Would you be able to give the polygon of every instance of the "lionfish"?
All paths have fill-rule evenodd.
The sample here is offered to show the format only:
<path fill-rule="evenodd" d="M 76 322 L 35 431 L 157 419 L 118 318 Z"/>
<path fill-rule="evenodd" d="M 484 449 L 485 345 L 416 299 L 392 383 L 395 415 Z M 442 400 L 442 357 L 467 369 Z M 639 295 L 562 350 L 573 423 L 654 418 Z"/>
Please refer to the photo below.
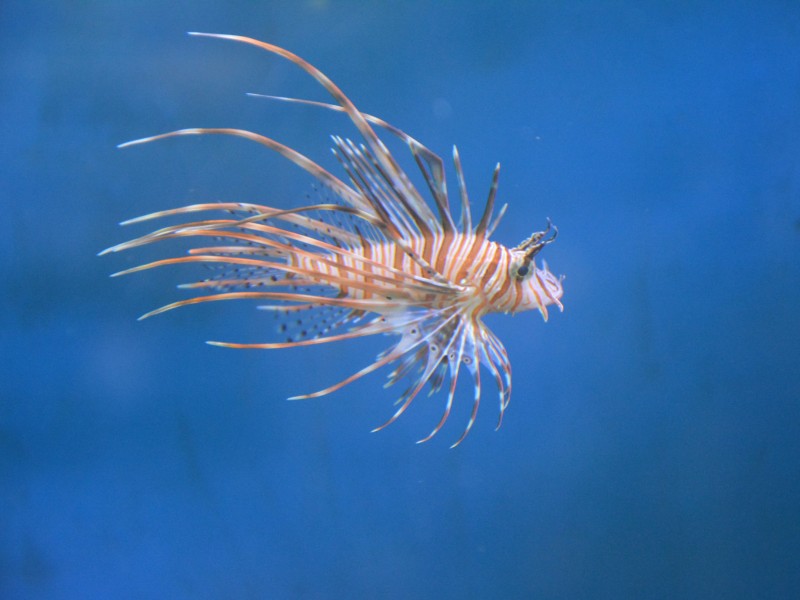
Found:
<path fill-rule="evenodd" d="M 393 416 L 373 431 L 381 430 L 402 415 L 427 384 L 432 395 L 448 383 L 443 415 L 431 432 L 417 443 L 428 441 L 440 431 L 450 415 L 460 373 L 468 371 L 474 390 L 472 409 L 464 431 L 451 447 L 459 445 L 473 427 L 481 398 L 481 365 L 494 378 L 499 395 L 499 429 L 511 395 L 511 367 L 505 347 L 481 320 L 490 312 L 514 313 L 537 308 L 546 322 L 550 304 L 562 309 L 562 279 L 534 261 L 536 255 L 556 238 L 557 230 L 547 219 L 547 229 L 534 233 L 513 249 L 489 240 L 507 206 L 494 214 L 500 164 L 496 165 L 482 217 L 474 223 L 458 151 L 452 148 L 460 205 L 459 221 L 454 220 L 449 201 L 443 160 L 411 136 L 383 120 L 363 112 L 320 70 L 286 49 L 247 37 L 204 33 L 189 34 L 247 43 L 289 60 L 314 78 L 333 98 L 336 104 L 273 96 L 269 98 L 319 107 L 346 114 L 364 139 L 359 143 L 334 135 L 332 151 L 348 177 L 343 181 L 303 154 L 275 140 L 246 130 L 227 128 L 186 128 L 121 144 L 125 147 L 177 136 L 219 134 L 242 137 L 265 146 L 311 174 L 326 194 L 321 202 L 297 208 L 282 209 L 264 205 L 233 202 L 203 203 L 158 212 L 126 221 L 123 225 L 172 216 L 217 211 L 219 216 L 166 227 L 105 250 L 101 255 L 177 238 L 211 239 L 213 245 L 191 248 L 187 255 L 160 260 L 118 272 L 115 276 L 181 263 L 203 263 L 218 268 L 215 276 L 179 287 L 204 294 L 175 302 L 142 315 L 142 319 L 183 306 L 222 300 L 256 300 L 265 303 L 258 308 L 276 312 L 283 319 L 279 329 L 288 336 L 276 343 L 237 343 L 210 341 L 211 345 L 229 348 L 288 349 L 383 334 L 400 338 L 367 366 L 332 386 L 290 399 L 314 398 L 327 395 L 385 366 L 392 365 L 385 388 L 405 380 L 409 388 L 398 398 Z M 376 127 L 400 139 L 409 148 L 433 201 L 429 204 L 377 135 Z"/>

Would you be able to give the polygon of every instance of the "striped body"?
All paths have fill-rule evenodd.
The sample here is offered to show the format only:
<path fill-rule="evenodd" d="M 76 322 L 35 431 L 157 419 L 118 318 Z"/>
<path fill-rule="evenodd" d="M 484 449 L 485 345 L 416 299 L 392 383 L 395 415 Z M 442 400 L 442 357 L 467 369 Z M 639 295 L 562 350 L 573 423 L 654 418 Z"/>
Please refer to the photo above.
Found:
<path fill-rule="evenodd" d="M 462 289 L 460 302 L 477 317 L 490 312 L 510 312 L 541 307 L 544 311 L 547 305 L 558 304 L 561 293 L 551 273 L 545 268 L 534 272 L 533 285 L 527 288 L 509 273 L 514 259 L 512 251 L 501 244 L 467 234 L 458 233 L 449 237 L 413 238 L 408 245 L 447 279 L 458 284 Z M 314 256 L 294 255 L 289 258 L 290 264 L 321 274 L 317 282 L 323 282 L 331 276 L 345 281 L 366 282 L 378 274 L 391 278 L 391 273 L 379 265 L 390 265 L 395 269 L 422 277 L 424 269 L 395 243 L 381 243 L 355 246 L 356 256 L 327 255 L 325 262 Z M 403 300 L 417 307 L 445 308 L 453 302 L 451 298 L 400 288 Z M 360 299 L 397 300 L 397 287 L 386 285 L 386 294 L 343 284 L 336 286 L 341 295 Z"/>
<path fill-rule="evenodd" d="M 473 381 L 472 409 L 465 429 L 454 445 L 459 444 L 472 428 L 481 399 L 481 373 L 487 373 L 496 383 L 499 405 L 498 428 L 511 397 L 511 366 L 504 346 L 482 321 L 484 314 L 538 309 L 546 321 L 550 304 L 561 308 L 562 279 L 534 261 L 538 253 L 555 239 L 557 231 L 549 225 L 511 249 L 489 239 L 506 208 L 494 213 L 499 167 L 495 168 L 483 215 L 474 223 L 458 152 L 454 148 L 453 157 L 460 202 L 458 222 L 452 215 L 442 159 L 403 131 L 378 118 L 359 111 L 345 94 L 317 68 L 283 48 L 245 37 L 211 34 L 192 34 L 243 42 L 287 59 L 312 76 L 333 97 L 335 104 L 286 98 L 272 98 L 344 113 L 364 140 L 358 144 L 342 137 L 333 137 L 333 151 L 347 177 L 343 181 L 306 156 L 269 137 L 239 129 L 184 129 L 126 143 L 122 147 L 178 136 L 223 134 L 249 140 L 279 154 L 314 177 L 330 201 L 296 208 L 278 208 L 265 204 L 226 202 L 196 204 L 158 212 L 124 222 L 129 225 L 159 218 L 214 213 L 214 217 L 170 225 L 103 251 L 101 255 L 182 237 L 197 241 L 186 255 L 159 260 L 116 273 L 120 275 L 167 265 L 201 263 L 213 269 L 213 276 L 178 287 L 200 294 L 151 311 L 144 318 L 179 307 L 215 301 L 252 300 L 278 316 L 281 341 L 260 343 L 208 342 L 213 345 L 230 348 L 279 349 L 328 343 L 374 335 L 391 335 L 396 342 L 365 367 L 334 385 L 296 398 L 323 397 L 384 366 L 391 366 L 387 386 L 403 381 L 409 384 L 392 416 L 377 431 L 402 415 L 424 387 L 447 390 L 443 416 L 430 433 L 419 441 L 429 441 L 445 424 L 452 408 L 460 373 L 466 370 Z M 378 137 L 376 128 L 406 143 L 427 186 L 427 200 Z"/>

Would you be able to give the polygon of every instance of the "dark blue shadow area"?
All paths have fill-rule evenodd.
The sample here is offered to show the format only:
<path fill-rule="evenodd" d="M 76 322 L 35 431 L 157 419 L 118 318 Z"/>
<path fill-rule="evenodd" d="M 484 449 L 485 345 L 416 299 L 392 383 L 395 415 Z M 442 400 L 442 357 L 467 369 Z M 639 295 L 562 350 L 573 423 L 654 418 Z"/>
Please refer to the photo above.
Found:
<path fill-rule="evenodd" d="M 3 217 L 0 228 L 0 598 L 789 598 L 800 588 L 800 12 L 795 2 L 549 3 L 175 2 L 4 2 L 0 22 L 0 109 Z M 309 77 L 281 59 L 242 45 L 185 36 L 193 30 L 249 35 L 289 48 L 325 70 L 363 110 L 400 126 L 445 158 L 457 142 L 474 204 L 481 209 L 496 161 L 503 163 L 498 199 L 510 207 L 494 238 L 513 246 L 552 219 L 560 228 L 559 241 L 542 252 L 554 273 L 565 273 L 564 314 L 494 316 L 487 321 L 509 351 L 514 370 L 514 396 L 498 433 L 496 397 L 489 392 L 467 442 L 450 451 L 468 418 L 472 393 L 465 384 L 447 427 L 429 444 L 414 445 L 440 418 L 444 397 L 421 397 L 398 422 L 377 434 L 368 431 L 391 416 L 396 393 L 378 373 L 327 398 L 287 403 L 288 396 L 319 389 L 370 363 L 388 338 L 282 352 L 235 351 L 206 346 L 205 339 L 258 341 L 274 330 L 273 319 L 249 305 L 198 305 L 137 323 L 136 316 L 183 296 L 174 286 L 194 277 L 178 267 L 110 280 L 107 274 L 165 255 L 162 247 L 97 258 L 97 251 L 150 229 L 115 225 L 129 217 L 196 202 L 239 201 L 298 207 L 312 193 L 307 176 L 273 153 L 240 139 L 184 138 L 117 151 L 119 142 L 183 127 L 239 127 L 261 132 L 295 147 L 338 173 L 327 134 L 357 135 L 342 115 L 246 97 L 253 92 L 328 100 Z M 406 166 L 414 167 L 401 144 L 391 145 Z"/>

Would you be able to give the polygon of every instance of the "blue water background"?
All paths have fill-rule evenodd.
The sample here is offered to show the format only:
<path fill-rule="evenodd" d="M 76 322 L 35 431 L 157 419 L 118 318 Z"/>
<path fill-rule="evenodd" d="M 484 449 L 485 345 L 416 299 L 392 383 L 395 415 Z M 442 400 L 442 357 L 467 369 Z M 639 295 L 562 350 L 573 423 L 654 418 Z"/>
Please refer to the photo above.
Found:
<path fill-rule="evenodd" d="M 800 588 L 800 9 L 796 2 L 154 2 L 6 2 L 0 10 L 0 114 L 2 171 L 0 237 L 0 598 L 789 598 Z M 342 115 L 245 97 L 250 92 L 327 99 L 310 78 L 287 62 L 251 47 L 184 35 L 193 30 L 251 35 L 295 50 L 328 73 L 362 109 L 396 123 L 446 158 L 458 143 L 473 201 L 481 208 L 496 160 L 502 163 L 499 200 L 510 205 L 495 239 L 512 246 L 552 218 L 562 234 L 543 254 L 555 273 L 565 273 L 564 314 L 496 316 L 489 321 L 510 352 L 515 390 L 503 427 L 495 433 L 496 396 L 488 389 L 474 432 L 459 449 L 449 450 L 467 420 L 471 394 L 465 385 L 450 422 L 432 443 L 414 445 L 438 421 L 444 398 L 421 398 L 400 421 L 378 434 L 368 432 L 390 416 L 395 395 L 377 374 L 326 399 L 291 403 L 283 398 L 324 387 L 369 363 L 388 339 L 285 352 L 242 352 L 206 346 L 204 340 L 263 341 L 273 334 L 273 320 L 247 305 L 205 305 L 138 322 L 137 315 L 183 296 L 174 286 L 194 275 L 176 268 L 113 280 L 108 273 L 168 254 L 159 247 L 97 259 L 97 251 L 149 229 L 116 226 L 123 219 L 196 201 L 238 200 L 292 207 L 315 199 L 307 177 L 278 156 L 244 140 L 205 136 L 117 151 L 116 143 L 177 128 L 203 126 L 250 128 L 288 143 L 335 170 L 327 134 L 356 135 Z"/>

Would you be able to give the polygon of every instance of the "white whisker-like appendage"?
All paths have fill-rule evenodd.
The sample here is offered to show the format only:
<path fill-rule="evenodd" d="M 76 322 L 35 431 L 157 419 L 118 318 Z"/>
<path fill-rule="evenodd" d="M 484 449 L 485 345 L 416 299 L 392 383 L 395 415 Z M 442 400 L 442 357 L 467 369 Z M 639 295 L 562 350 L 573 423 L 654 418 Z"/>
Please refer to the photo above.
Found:
<path fill-rule="evenodd" d="M 511 366 L 504 346 L 481 320 L 488 312 L 512 313 L 537 308 L 546 321 L 550 304 L 562 309 L 562 277 L 553 276 L 544 261 L 536 264 L 535 256 L 556 238 L 557 230 L 549 224 L 513 248 L 489 240 L 505 209 L 494 211 L 500 165 L 496 166 L 482 217 L 473 220 L 458 151 L 452 151 L 460 209 L 457 223 L 451 211 L 442 159 L 406 133 L 376 117 L 360 112 L 344 93 L 318 69 L 285 49 L 247 37 L 197 33 L 193 35 L 233 40 L 252 45 L 289 60 L 312 76 L 333 97 L 334 103 L 276 97 L 271 98 L 343 112 L 357 128 L 362 142 L 334 136 L 332 149 L 346 176 L 342 180 L 304 155 L 268 137 L 241 129 L 211 128 L 184 129 L 121 144 L 127 146 L 183 135 L 221 134 L 248 138 L 278 153 L 314 177 L 328 201 L 297 208 L 277 208 L 260 204 L 228 202 L 197 204 L 155 213 L 124 222 L 130 224 L 177 215 L 196 220 L 166 227 L 105 250 L 102 255 L 169 239 L 190 238 L 197 242 L 186 255 L 164 259 L 121 271 L 118 275 L 179 263 L 203 263 L 215 271 L 211 278 L 179 286 L 199 294 L 146 313 L 142 318 L 183 306 L 221 300 L 251 299 L 280 318 L 281 341 L 269 343 L 208 342 L 218 347 L 280 349 L 321 344 L 381 334 L 395 336 L 397 341 L 367 366 L 331 387 L 295 398 L 312 398 L 329 394 L 384 366 L 391 367 L 386 387 L 406 380 L 408 388 L 397 401 L 395 412 L 378 430 L 398 419 L 427 385 L 431 393 L 444 389 L 445 398 L 442 418 L 420 442 L 430 440 L 445 424 L 453 406 L 459 376 L 466 370 L 474 385 L 471 415 L 455 447 L 467 436 L 474 423 L 481 399 L 481 366 L 494 381 L 499 395 L 499 427 L 511 396 Z M 407 144 L 428 190 L 419 191 L 376 133 L 382 130 Z"/>

